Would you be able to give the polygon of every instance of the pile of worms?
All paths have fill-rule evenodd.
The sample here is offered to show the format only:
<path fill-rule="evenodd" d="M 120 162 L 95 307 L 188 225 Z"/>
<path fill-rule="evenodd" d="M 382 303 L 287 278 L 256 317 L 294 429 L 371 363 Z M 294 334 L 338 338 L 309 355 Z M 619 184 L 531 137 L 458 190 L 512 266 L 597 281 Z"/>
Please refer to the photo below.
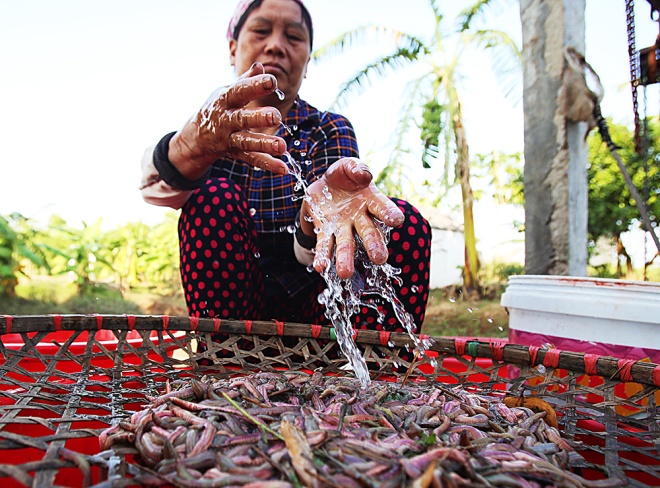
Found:
<path fill-rule="evenodd" d="M 140 467 L 136 480 L 146 486 L 283 488 L 288 487 L 442 487 L 493 486 L 530 488 L 551 486 L 574 487 L 626 486 L 624 479 L 585 480 L 575 468 L 585 461 L 575 449 L 559 432 L 555 412 L 546 402 L 479 394 L 462 387 L 433 383 L 373 381 L 364 389 L 356 378 L 287 372 L 261 372 L 236 377 L 176 380 L 140 411 L 101 432 L 99 439 L 102 452 L 129 444 L 137 453 L 133 460 Z"/>

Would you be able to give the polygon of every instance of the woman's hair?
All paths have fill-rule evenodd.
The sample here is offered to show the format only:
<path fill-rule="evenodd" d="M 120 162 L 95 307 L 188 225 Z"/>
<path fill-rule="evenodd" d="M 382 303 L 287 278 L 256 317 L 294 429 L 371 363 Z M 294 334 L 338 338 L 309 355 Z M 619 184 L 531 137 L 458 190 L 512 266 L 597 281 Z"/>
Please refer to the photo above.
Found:
<path fill-rule="evenodd" d="M 260 7 L 264 0 L 254 0 L 245 10 L 240 16 L 232 32 L 230 32 L 232 38 L 236 40 L 248 16 L 256 9 Z M 313 30 L 311 16 L 309 12 L 301 0 L 293 0 L 300 5 L 303 21 L 307 27 L 310 35 L 310 49 L 312 49 L 313 41 Z"/>

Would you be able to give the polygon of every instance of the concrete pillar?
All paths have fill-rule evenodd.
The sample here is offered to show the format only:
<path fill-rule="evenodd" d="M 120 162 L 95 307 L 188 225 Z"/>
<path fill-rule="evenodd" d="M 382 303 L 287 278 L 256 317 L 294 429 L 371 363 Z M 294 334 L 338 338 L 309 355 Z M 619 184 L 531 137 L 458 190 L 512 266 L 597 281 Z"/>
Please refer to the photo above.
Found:
<path fill-rule="evenodd" d="M 564 48 L 570 45 L 583 54 L 585 50 L 585 0 L 520 0 L 520 6 L 523 34 L 523 84 L 525 135 L 525 163 L 524 174 L 525 196 L 525 270 L 527 274 L 545 274 L 586 276 L 587 256 L 587 148 L 585 139 L 586 123 L 569 123 L 558 112 L 558 96 L 564 68 Z"/>

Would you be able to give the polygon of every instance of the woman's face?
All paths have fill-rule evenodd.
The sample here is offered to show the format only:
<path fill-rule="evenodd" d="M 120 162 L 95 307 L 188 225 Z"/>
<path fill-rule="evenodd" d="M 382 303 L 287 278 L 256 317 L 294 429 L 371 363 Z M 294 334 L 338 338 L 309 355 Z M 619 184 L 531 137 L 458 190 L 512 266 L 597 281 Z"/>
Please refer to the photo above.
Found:
<path fill-rule="evenodd" d="M 264 0 L 262 4 L 250 13 L 239 33 L 237 40 L 230 40 L 230 59 L 238 75 L 247 71 L 257 61 L 264 65 L 266 73 L 274 75 L 277 79 L 279 89 L 285 93 L 287 102 L 293 100 L 297 95 L 306 73 L 307 65 L 310 59 L 310 34 L 302 17 L 301 7 L 295 0 Z"/>

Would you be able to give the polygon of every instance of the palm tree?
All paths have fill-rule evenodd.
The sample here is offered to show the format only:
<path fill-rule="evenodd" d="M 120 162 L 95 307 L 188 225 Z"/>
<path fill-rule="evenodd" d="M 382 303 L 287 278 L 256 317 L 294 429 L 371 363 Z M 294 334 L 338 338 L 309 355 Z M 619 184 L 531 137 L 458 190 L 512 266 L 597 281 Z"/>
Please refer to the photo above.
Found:
<path fill-rule="evenodd" d="M 495 50 L 503 80 L 509 80 L 513 69 L 518 75 L 521 56 L 520 51 L 513 40 L 501 30 L 472 30 L 472 23 L 494 0 L 479 0 L 460 14 L 458 28 L 448 35 L 443 28 L 443 16 L 439 8 L 440 0 L 428 0 L 434 16 L 434 31 L 430 39 L 425 40 L 395 29 L 368 26 L 348 31 L 315 52 L 313 57 L 318 60 L 345 49 L 372 31 L 391 36 L 395 41 L 395 52 L 384 55 L 367 65 L 341 87 L 335 103 L 341 103 L 353 91 L 359 88 L 373 75 L 384 76 L 388 71 L 415 63 L 425 66 L 424 73 L 408 85 L 402 116 L 397 129 L 396 145 L 385 168 L 376 182 L 389 194 L 395 196 L 400 193 L 404 176 L 402 168 L 404 155 L 412 151 L 405 145 L 405 135 L 414 128 L 419 129 L 423 144 L 422 163 L 427 169 L 440 158 L 444 162 L 440 178 L 445 191 L 456 183 L 460 185 L 463 211 L 465 246 L 464 286 L 467 292 L 479 291 L 479 262 L 476 247 L 473 210 L 473 193 L 470 181 L 470 158 L 460 93 L 461 68 L 465 59 L 462 55 L 471 44 Z M 510 93 L 515 85 L 508 85 Z M 436 202 L 442 197 L 442 191 Z"/>

